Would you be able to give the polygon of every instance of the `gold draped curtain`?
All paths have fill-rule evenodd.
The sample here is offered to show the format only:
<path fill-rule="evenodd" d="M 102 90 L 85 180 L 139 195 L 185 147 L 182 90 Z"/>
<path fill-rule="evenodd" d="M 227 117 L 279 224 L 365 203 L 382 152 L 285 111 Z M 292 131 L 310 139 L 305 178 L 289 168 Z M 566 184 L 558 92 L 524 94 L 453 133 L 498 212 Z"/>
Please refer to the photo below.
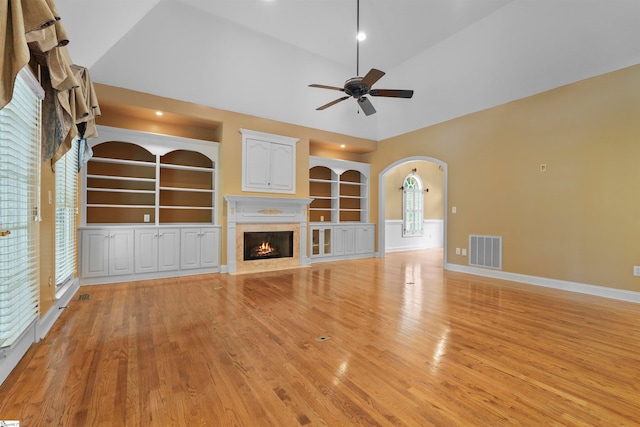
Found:
<path fill-rule="evenodd" d="M 43 161 L 51 158 L 54 162 L 70 149 L 73 138 L 77 136 L 88 138 L 97 136 L 95 118 L 100 115 L 98 101 L 87 69 L 73 64 L 66 48 L 69 41 L 54 4 L 53 0 L 0 0 L 0 77 L 0 109 L 4 107 L 12 98 L 15 79 L 19 71 L 33 60 L 40 67 L 40 81 L 45 91 L 45 99 L 43 103 Z M 83 129 L 79 136 L 78 128 Z"/>

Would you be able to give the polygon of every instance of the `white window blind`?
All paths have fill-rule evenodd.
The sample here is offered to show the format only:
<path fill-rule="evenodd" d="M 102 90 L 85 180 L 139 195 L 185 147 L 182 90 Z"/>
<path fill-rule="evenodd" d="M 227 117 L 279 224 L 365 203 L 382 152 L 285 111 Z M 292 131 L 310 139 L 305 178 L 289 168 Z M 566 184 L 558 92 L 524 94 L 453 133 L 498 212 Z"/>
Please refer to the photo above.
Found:
<path fill-rule="evenodd" d="M 38 225 L 39 218 L 40 144 L 41 103 L 42 91 L 29 71 L 22 70 L 16 79 L 12 101 L 0 110 L 0 348 L 12 345 L 38 316 L 39 312 Z"/>
<path fill-rule="evenodd" d="M 419 236 L 423 234 L 424 208 L 424 199 L 422 182 L 419 176 L 414 173 L 410 173 L 405 179 L 403 186 L 403 236 Z"/>
<path fill-rule="evenodd" d="M 56 194 L 56 222 L 55 226 L 56 232 L 55 267 L 56 286 L 61 286 L 74 276 L 76 264 L 76 256 L 77 250 L 76 227 L 78 172 L 78 141 L 74 138 L 72 148 L 60 159 L 55 164 Z"/>

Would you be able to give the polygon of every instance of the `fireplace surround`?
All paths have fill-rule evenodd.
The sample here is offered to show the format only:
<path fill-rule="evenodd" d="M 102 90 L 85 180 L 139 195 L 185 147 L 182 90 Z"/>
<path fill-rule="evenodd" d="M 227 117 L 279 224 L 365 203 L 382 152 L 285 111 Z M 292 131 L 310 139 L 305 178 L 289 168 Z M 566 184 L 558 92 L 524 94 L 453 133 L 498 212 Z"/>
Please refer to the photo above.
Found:
<path fill-rule="evenodd" d="M 277 197 L 239 196 L 225 195 L 227 206 L 227 273 L 243 273 L 265 271 L 304 266 L 310 263 L 307 254 L 307 209 L 310 199 Z M 292 255 L 283 257 L 262 257 L 258 259 L 245 260 L 245 233 L 277 233 L 284 232 L 291 233 L 290 244 Z"/>

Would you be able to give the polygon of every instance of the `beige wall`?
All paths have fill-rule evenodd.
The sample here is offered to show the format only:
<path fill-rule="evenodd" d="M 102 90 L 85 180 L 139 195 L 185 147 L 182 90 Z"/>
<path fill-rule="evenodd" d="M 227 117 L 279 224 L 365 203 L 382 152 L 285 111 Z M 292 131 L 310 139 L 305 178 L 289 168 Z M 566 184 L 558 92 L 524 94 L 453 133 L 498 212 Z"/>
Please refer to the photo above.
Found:
<path fill-rule="evenodd" d="M 40 285 L 40 315 L 43 316 L 55 303 L 55 176 L 52 170 L 50 160 L 41 164 L 41 216 L 42 220 L 39 227 Z M 49 193 L 51 193 L 52 203 L 49 205 Z"/>
<path fill-rule="evenodd" d="M 437 163 L 425 161 L 410 161 L 397 166 L 386 173 L 384 181 L 385 183 L 385 219 L 390 220 L 402 220 L 402 190 L 400 189 L 407 175 L 411 173 L 413 169 L 417 169 L 416 173 L 420 176 L 425 189 L 430 190 L 424 193 L 424 219 L 443 219 L 444 187 L 444 172 L 440 170 L 440 166 Z"/>
<path fill-rule="evenodd" d="M 448 263 L 467 264 L 468 259 L 454 254 L 454 247 L 466 248 L 469 234 L 503 235 L 503 271 L 629 290 L 640 291 L 640 278 L 632 276 L 633 266 L 640 263 L 640 65 L 625 69 L 596 77 L 380 142 L 377 151 L 368 156 L 374 177 L 389 165 L 405 157 L 421 155 L 438 159 L 448 164 L 448 222 L 447 227 Z M 372 179 L 372 219 L 377 217 L 378 182 Z M 546 164 L 547 172 L 540 172 L 540 164 Z M 457 214 L 450 213 L 453 206 L 457 207 Z"/>

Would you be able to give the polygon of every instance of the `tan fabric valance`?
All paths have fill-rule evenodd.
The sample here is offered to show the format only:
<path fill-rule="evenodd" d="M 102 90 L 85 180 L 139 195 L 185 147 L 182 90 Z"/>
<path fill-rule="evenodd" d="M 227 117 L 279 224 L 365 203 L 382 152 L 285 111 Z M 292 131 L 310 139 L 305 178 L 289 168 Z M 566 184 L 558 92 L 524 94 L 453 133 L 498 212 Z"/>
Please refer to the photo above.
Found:
<path fill-rule="evenodd" d="M 83 123 L 84 137 L 89 138 L 97 136 L 94 118 L 100 115 L 97 98 L 87 69 L 73 64 L 65 47 L 69 42 L 58 13 L 52 0 L 0 0 L 0 36 L 4 41 L 0 43 L 0 109 L 12 99 L 14 82 L 18 72 L 33 58 L 41 68 L 40 80 L 46 94 L 43 106 L 43 161 L 52 158 L 54 162 L 67 151 L 78 132 L 76 125 Z"/>

